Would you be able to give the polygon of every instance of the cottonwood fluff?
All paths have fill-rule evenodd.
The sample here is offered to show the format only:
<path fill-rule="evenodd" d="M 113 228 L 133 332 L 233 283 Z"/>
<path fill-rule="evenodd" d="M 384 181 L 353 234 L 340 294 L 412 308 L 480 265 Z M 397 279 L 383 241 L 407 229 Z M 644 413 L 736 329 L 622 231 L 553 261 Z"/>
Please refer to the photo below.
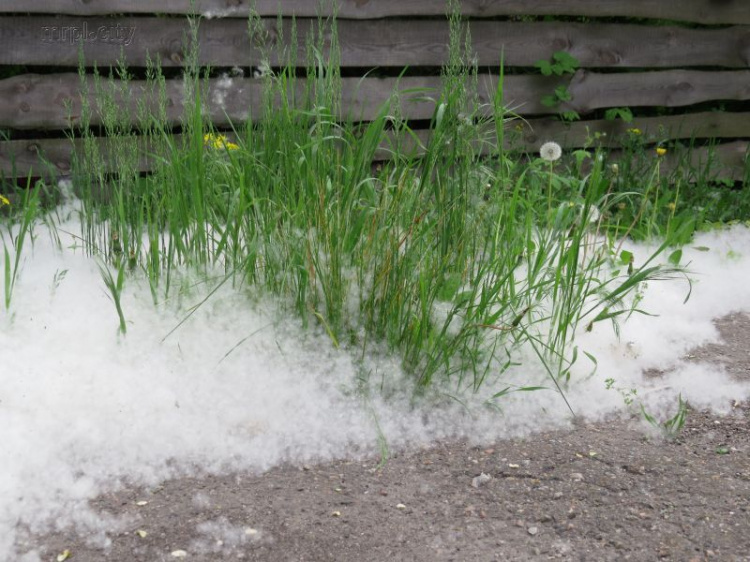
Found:
<path fill-rule="evenodd" d="M 363 366 L 345 350 L 336 350 L 324 333 L 305 331 L 270 299 L 251 298 L 228 282 L 169 337 L 163 339 L 209 291 L 202 285 L 155 306 L 145 280 L 127 279 L 121 303 L 129 332 L 118 334 L 118 319 L 94 260 L 71 248 L 72 240 L 64 234 L 60 252 L 40 225 L 33 249 L 27 247 L 9 311 L 0 312 L 0 448 L 0 560 L 36 560 L 33 544 L 23 546 L 23 528 L 39 531 L 69 525 L 99 537 L 118 523 L 88 511 L 89 499 L 121 482 L 153 484 L 177 475 L 236 470 L 263 470 L 283 462 L 303 463 L 377 452 L 377 422 L 391 447 L 422 445 L 451 436 L 464 436 L 480 442 L 568 425 L 567 409 L 555 391 L 517 393 L 503 401 L 503 415 L 479 406 L 490 389 L 474 398 L 472 416 L 456 405 L 433 401 L 413 408 L 406 390 L 383 400 L 374 392 L 366 402 L 357 391 L 357 376 L 366 371 L 374 382 L 384 378 L 397 390 L 401 375 L 396 358 L 374 353 Z M 750 229 L 738 227 L 702 234 L 683 251 L 694 281 L 692 299 L 682 304 L 688 287 L 684 281 L 649 282 L 640 307 L 658 317 L 634 315 L 623 326 L 620 341 L 603 322 L 579 336 L 579 345 L 596 356 L 599 369 L 589 378 L 590 365 L 582 360 L 566 396 L 578 415 L 595 419 L 625 411 L 621 394 L 605 387 L 604 378 L 613 378 L 619 388 L 640 388 L 654 414 L 673 408 L 678 393 L 695 405 L 723 410 L 731 399 L 746 399 L 749 386 L 732 381 L 715 365 L 689 363 L 683 359 L 689 348 L 719 339 L 711 320 L 735 311 L 750 311 Z M 539 366 L 517 369 L 507 376 L 517 382 L 546 380 Z M 657 388 L 642 372 L 650 367 L 669 371 Z M 638 245 L 629 248 L 639 260 L 650 252 Z M 59 230 L 76 231 L 76 224 Z"/>

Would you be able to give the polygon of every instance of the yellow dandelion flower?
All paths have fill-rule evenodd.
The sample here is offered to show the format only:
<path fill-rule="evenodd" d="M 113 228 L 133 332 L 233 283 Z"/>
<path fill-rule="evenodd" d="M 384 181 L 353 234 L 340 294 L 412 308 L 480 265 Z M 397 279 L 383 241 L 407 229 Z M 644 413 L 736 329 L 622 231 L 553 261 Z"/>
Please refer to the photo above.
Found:
<path fill-rule="evenodd" d="M 0 194 L 0 206 L 4 206 L 5 205 L 9 206 L 10 204 L 10 203 L 9 199 L 4 196 Z"/>
<path fill-rule="evenodd" d="M 627 129 L 627 132 L 632 134 L 635 135 L 641 135 L 642 133 L 642 131 L 640 129 L 636 128 L 629 128 L 631 129 Z"/>
<path fill-rule="evenodd" d="M 209 133 L 204 135 L 203 139 L 204 141 L 204 145 L 210 148 L 215 149 L 237 150 L 239 147 L 238 145 L 227 140 L 226 135 L 222 134 L 217 134 Z"/>
<path fill-rule="evenodd" d="M 662 147 L 658 147 L 657 149 L 656 147 L 656 155 L 660 157 L 666 155 L 667 151 L 667 149 Z"/>

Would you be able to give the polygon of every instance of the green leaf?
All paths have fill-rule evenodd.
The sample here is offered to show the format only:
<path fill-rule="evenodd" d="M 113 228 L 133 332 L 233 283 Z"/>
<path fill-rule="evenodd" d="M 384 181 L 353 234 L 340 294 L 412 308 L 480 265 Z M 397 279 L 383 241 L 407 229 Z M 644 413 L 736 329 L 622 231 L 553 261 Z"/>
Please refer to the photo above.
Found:
<path fill-rule="evenodd" d="M 573 152 L 573 155 L 579 168 L 582 164 L 585 159 L 591 158 L 591 154 L 587 151 L 582 149 L 580 149 Z"/>
<path fill-rule="evenodd" d="M 623 121 L 630 123 L 633 119 L 633 114 L 629 108 L 610 108 L 605 113 L 605 120 L 613 121 L 619 118 Z"/>
<path fill-rule="evenodd" d="M 552 57 L 556 64 L 555 66 L 559 67 L 563 72 L 572 73 L 580 66 L 579 60 L 567 52 L 563 51 L 559 51 L 554 53 Z"/>
<path fill-rule="evenodd" d="M 623 264 L 627 265 L 632 264 L 634 260 L 634 256 L 633 253 L 626 250 L 623 250 L 620 254 L 620 259 Z"/>
<path fill-rule="evenodd" d="M 669 263 L 673 264 L 674 265 L 679 265 L 683 253 L 681 249 L 678 249 L 671 253 L 668 258 Z"/>
<path fill-rule="evenodd" d="M 461 274 L 452 274 L 446 276 L 437 293 L 437 299 L 441 301 L 451 301 L 457 293 L 461 285 Z"/>
<path fill-rule="evenodd" d="M 721 446 L 716 449 L 716 453 L 720 455 L 726 455 L 730 453 L 730 451 L 727 447 Z"/>
<path fill-rule="evenodd" d="M 698 247 L 694 247 L 692 248 L 698 251 L 705 252 L 711 251 L 710 250 L 710 248 L 705 246 L 696 246 Z"/>
<path fill-rule="evenodd" d="M 556 96 L 552 95 L 547 95 L 543 97 L 542 96 L 541 103 L 546 107 L 553 107 L 557 105 L 558 104 L 558 100 Z"/>
<path fill-rule="evenodd" d="M 559 86 L 554 90 L 554 94 L 559 101 L 569 101 L 573 98 L 567 87 L 563 85 L 564 86 Z"/>
<path fill-rule="evenodd" d="M 544 76 L 548 76 L 552 75 L 553 71 L 551 63 L 547 61 L 539 61 L 533 66 L 537 67 Z"/>

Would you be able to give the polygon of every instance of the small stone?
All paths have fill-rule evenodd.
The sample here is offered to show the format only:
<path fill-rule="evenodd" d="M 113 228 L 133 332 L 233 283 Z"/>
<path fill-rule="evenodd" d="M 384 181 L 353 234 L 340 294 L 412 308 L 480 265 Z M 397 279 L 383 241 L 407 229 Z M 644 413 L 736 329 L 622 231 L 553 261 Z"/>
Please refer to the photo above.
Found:
<path fill-rule="evenodd" d="M 528 534 L 533 536 L 537 535 L 539 530 L 538 527 L 534 526 L 532 526 L 527 529 Z"/>
<path fill-rule="evenodd" d="M 400 510 L 404 510 L 406 509 L 406 505 L 402 504 L 404 503 L 400 503 L 396 505 L 396 508 Z"/>
<path fill-rule="evenodd" d="M 341 512 L 339 511 L 335 511 L 332 513 L 332 517 L 339 517 L 341 516 Z"/>
<path fill-rule="evenodd" d="M 135 505 L 141 507 L 147 505 L 149 502 L 145 500 L 140 500 L 135 503 Z"/>
<path fill-rule="evenodd" d="M 574 481 L 583 481 L 584 479 L 584 477 L 582 473 L 574 472 L 575 473 L 571 473 L 570 478 Z"/>
<path fill-rule="evenodd" d="M 553 499 L 559 499 L 563 497 L 563 493 L 559 491 L 558 491 L 553 494 Z"/>
<path fill-rule="evenodd" d="M 186 558 L 188 553 L 184 550 L 178 549 L 179 550 L 175 550 L 170 553 L 172 557 L 177 558 Z"/>
<path fill-rule="evenodd" d="M 141 538 L 145 538 L 147 535 L 148 537 L 148 532 L 144 530 L 140 529 L 136 531 L 136 534 Z"/>
<path fill-rule="evenodd" d="M 255 529 L 250 527 L 246 527 L 244 531 L 244 534 L 250 536 L 254 536 L 258 534 L 258 530 Z"/>
<path fill-rule="evenodd" d="M 482 485 L 492 480 L 492 476 L 488 474 L 482 472 L 479 476 L 477 476 L 472 479 L 471 486 L 475 488 L 479 488 Z"/>
<path fill-rule="evenodd" d="M 514 463 L 509 463 L 508 466 L 510 468 L 516 469 L 519 468 L 519 465 Z"/>

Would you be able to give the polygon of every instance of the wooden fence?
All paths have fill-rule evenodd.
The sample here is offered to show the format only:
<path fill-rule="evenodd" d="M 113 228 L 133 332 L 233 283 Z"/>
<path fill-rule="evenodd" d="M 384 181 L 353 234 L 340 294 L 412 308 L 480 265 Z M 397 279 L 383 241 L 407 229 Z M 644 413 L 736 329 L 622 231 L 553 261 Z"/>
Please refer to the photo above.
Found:
<path fill-rule="evenodd" d="M 719 176 L 737 179 L 745 178 L 750 124 L 750 3 L 746 0 L 682 0 L 678 3 L 638 0 L 462 0 L 460 9 L 469 22 L 473 49 L 479 65 L 479 100 L 488 103 L 495 89 L 501 56 L 507 69 L 504 81 L 504 100 L 521 117 L 516 148 L 534 151 L 545 140 L 555 140 L 567 147 L 578 147 L 597 132 L 602 143 L 616 149 L 627 129 L 638 128 L 646 138 L 721 141 L 716 151 Z M 149 56 L 165 69 L 177 69 L 166 83 L 169 122 L 177 126 L 183 110 L 182 80 L 176 75 L 186 59 L 187 14 L 191 12 L 190 0 L 164 0 L 158 3 L 139 0 L 57 0 L 52 15 L 47 0 L 3 0 L 0 9 L 0 77 L 21 66 L 26 72 L 0 80 L 0 129 L 10 131 L 10 140 L 0 141 L 0 173 L 10 176 L 69 174 L 75 145 L 64 134 L 81 116 L 81 88 L 77 68 L 81 51 L 87 68 L 115 66 L 122 56 L 132 70 L 144 67 Z M 343 112 L 358 119 L 369 120 L 395 90 L 440 89 L 439 67 L 448 59 L 449 28 L 444 0 L 336 0 L 337 32 L 341 52 Z M 271 53 L 271 65 L 278 63 L 276 56 L 289 42 L 292 15 L 297 18 L 299 61 L 305 61 L 304 40 L 317 24 L 315 0 L 256 0 L 254 8 L 262 19 L 263 32 L 251 38 L 248 31 L 249 0 L 199 0 L 194 7 L 201 16 L 199 64 L 221 68 L 258 66 L 262 48 Z M 219 128 L 260 113 L 262 81 L 249 76 L 210 80 L 209 113 Z M 427 125 L 435 107 L 422 93 L 401 96 L 401 115 Z M 535 65 L 561 51 L 572 55 L 579 63 L 571 74 L 543 76 Z M 133 80 L 129 85 L 134 116 L 138 99 L 151 104 L 143 81 Z M 607 108 L 630 107 L 636 116 L 632 122 L 604 119 Z M 541 102 L 561 85 L 566 94 L 553 109 Z M 698 163 L 708 161 L 708 148 L 698 148 L 690 156 Z M 567 123 L 558 115 L 574 111 L 581 119 Z M 85 92 L 92 106 L 96 108 L 95 95 Z M 408 66 L 411 72 L 398 79 L 399 72 Z M 95 110 L 92 125 L 101 122 Z M 377 77 L 367 71 L 378 68 Z"/>

